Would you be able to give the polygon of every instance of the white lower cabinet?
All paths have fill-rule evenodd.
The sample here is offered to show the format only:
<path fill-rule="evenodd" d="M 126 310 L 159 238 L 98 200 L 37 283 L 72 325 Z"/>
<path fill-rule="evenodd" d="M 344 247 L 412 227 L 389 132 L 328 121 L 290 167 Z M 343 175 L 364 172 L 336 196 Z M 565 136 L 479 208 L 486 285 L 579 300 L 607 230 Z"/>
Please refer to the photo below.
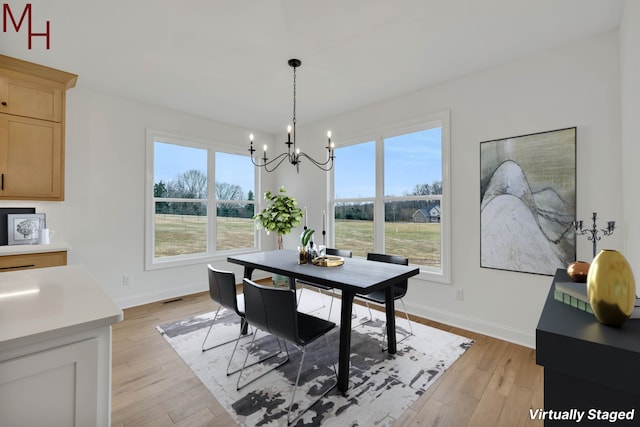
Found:
<path fill-rule="evenodd" d="M 6 360 L 0 361 L 0 426 L 29 427 L 48 426 L 63 427 L 108 426 L 110 422 L 110 337 L 110 326 L 107 330 L 93 337 L 82 336 L 80 341 L 59 345 L 61 341 L 55 340 L 48 343 L 52 348 L 38 348 L 35 352 Z M 108 344 L 104 339 L 108 333 Z M 109 354 L 104 354 L 108 347 Z"/>

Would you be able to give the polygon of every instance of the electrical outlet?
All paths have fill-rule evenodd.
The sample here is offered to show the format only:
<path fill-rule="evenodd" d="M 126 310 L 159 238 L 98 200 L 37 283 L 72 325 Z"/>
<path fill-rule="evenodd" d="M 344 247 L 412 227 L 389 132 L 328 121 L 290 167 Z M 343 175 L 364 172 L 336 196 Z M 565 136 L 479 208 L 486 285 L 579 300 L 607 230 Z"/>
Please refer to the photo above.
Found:
<path fill-rule="evenodd" d="M 458 289 L 456 292 L 456 300 L 461 301 L 465 300 L 464 299 L 464 293 L 463 289 Z"/>
<path fill-rule="evenodd" d="M 123 286 L 130 286 L 131 282 L 130 276 L 126 275 L 123 275 L 122 282 Z"/>

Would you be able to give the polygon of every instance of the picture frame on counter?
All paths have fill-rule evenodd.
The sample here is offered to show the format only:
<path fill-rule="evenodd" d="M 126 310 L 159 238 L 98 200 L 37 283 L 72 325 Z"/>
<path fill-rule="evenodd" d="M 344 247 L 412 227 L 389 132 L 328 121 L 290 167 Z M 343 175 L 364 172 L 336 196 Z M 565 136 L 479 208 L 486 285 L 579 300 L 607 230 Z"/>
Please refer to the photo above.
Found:
<path fill-rule="evenodd" d="M 40 239 L 40 230 L 46 228 L 46 215 L 43 213 L 35 213 L 31 214 L 7 214 L 7 229 L 8 245 L 14 245 L 37 244 Z"/>

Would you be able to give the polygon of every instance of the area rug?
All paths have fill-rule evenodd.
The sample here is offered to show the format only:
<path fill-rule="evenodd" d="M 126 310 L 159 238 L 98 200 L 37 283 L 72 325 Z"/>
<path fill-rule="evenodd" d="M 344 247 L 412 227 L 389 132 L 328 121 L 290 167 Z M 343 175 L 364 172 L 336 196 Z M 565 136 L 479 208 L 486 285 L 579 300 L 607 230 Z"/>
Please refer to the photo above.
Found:
<path fill-rule="evenodd" d="M 350 377 L 349 390 L 345 396 L 334 388 L 292 425 L 299 426 L 389 426 L 471 346 L 473 340 L 413 322 L 412 326 L 414 334 L 398 343 L 397 353 L 393 355 L 381 351 L 384 312 L 373 310 L 373 319 L 369 319 L 369 312 L 365 307 L 357 306 L 352 331 Z M 205 352 L 201 351 L 201 345 L 214 316 L 213 312 L 158 326 L 158 330 L 227 411 L 241 426 L 274 426 L 287 425 L 287 412 L 301 354 L 295 347 L 289 346 L 290 360 L 237 391 L 238 372 L 229 376 L 225 372 L 234 346 L 233 342 Z M 329 352 L 324 340 L 319 340 L 308 346 L 293 411 L 306 407 L 336 380 L 332 364 L 337 368 L 339 330 L 339 325 L 328 334 Z M 209 346 L 237 337 L 239 330 L 239 319 L 233 312 L 221 310 L 207 342 Z M 298 309 L 320 317 L 328 316 L 330 297 L 310 290 L 304 290 Z M 249 362 L 278 352 L 278 343 L 274 337 L 259 331 L 253 352 L 249 356 Z M 257 364 L 243 373 L 242 383 L 257 377 L 284 358 L 279 356 Z M 249 336 L 241 339 L 231 364 L 231 370 L 242 365 L 251 340 Z M 408 334 L 408 325 L 405 317 L 397 317 L 398 341 Z M 334 299 L 331 320 L 339 324 L 340 300 Z"/>

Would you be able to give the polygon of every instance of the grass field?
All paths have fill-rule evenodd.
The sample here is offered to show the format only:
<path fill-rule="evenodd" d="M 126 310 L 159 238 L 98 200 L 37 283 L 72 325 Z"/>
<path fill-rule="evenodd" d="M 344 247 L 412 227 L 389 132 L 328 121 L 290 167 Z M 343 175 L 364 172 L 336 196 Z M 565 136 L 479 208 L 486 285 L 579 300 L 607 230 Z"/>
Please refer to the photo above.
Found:
<path fill-rule="evenodd" d="M 440 267 L 440 223 L 387 223 L 385 227 L 386 253 L 409 257 L 411 264 Z M 157 257 L 206 252 L 207 217 L 156 214 L 156 242 L 155 253 Z M 367 252 L 373 252 L 373 221 L 337 220 L 335 228 L 335 247 L 353 250 L 354 256 L 366 257 Z M 217 250 L 252 247 L 254 243 L 254 222 L 250 219 L 217 217 Z"/>

